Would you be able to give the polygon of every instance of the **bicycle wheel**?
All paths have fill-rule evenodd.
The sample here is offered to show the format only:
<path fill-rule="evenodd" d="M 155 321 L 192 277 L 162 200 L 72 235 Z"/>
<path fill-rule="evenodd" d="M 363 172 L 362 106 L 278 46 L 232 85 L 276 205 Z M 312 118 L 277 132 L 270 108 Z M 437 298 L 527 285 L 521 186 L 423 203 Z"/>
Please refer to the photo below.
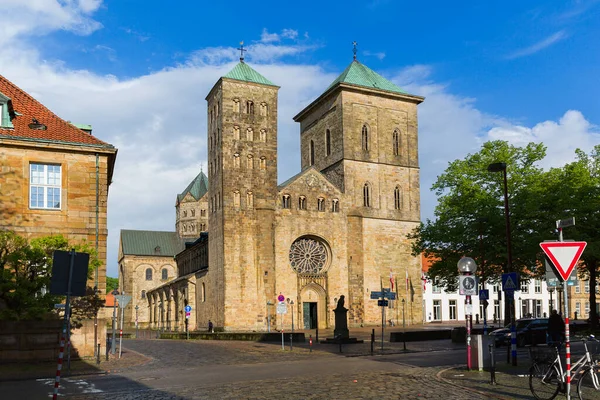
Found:
<path fill-rule="evenodd" d="M 599 372 L 597 368 L 588 368 L 583 374 L 579 380 L 577 386 L 578 395 L 580 400 L 600 399 L 600 379 Z"/>
<path fill-rule="evenodd" d="M 553 362 L 548 362 L 544 363 L 534 363 L 529 370 L 529 386 L 532 393 L 536 399 L 543 400 L 552 400 L 557 396 L 560 386 L 559 372 Z"/>

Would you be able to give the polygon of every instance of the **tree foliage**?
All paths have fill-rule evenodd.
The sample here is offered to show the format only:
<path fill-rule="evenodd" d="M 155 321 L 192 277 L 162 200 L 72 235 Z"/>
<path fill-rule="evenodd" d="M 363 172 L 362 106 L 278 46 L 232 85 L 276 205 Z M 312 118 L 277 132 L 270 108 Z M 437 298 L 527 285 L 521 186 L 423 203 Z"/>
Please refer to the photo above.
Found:
<path fill-rule="evenodd" d="M 106 293 L 111 293 L 113 290 L 118 289 L 119 283 L 119 282 L 118 278 L 108 277 L 107 275 L 106 280 Z"/>
<path fill-rule="evenodd" d="M 86 243 L 70 244 L 67 239 L 60 235 L 35 238 L 28 241 L 24 238 L 11 231 L 0 230 L 0 319 L 15 320 L 30 320 L 52 318 L 56 318 L 57 314 L 54 310 L 54 304 L 64 301 L 65 296 L 56 296 L 49 293 L 52 269 L 52 258 L 54 250 L 73 250 L 90 254 L 90 261 L 88 271 L 88 278 L 92 277 L 94 270 L 100 266 L 100 261 L 97 256 L 95 249 Z M 88 315 L 90 307 L 95 308 L 96 313 L 99 308 L 98 304 L 99 298 L 94 292 L 94 288 L 89 288 L 88 295 L 79 298 L 74 304 L 73 315 Z"/>

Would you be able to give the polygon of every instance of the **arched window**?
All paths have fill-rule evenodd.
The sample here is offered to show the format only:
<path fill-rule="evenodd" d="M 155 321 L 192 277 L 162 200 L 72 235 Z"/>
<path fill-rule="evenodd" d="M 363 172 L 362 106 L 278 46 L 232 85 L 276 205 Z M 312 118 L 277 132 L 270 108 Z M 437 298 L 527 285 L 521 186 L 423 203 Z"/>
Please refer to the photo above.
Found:
<path fill-rule="evenodd" d="M 332 202 L 332 212 L 339 212 L 339 200 L 337 199 L 333 199 Z"/>
<path fill-rule="evenodd" d="M 290 209 L 290 195 L 288 194 L 284 194 L 282 197 L 282 208 L 286 209 Z"/>
<path fill-rule="evenodd" d="M 363 125 L 362 130 L 361 140 L 362 144 L 362 150 L 365 151 L 369 151 L 369 137 L 368 129 L 366 125 Z"/>
<path fill-rule="evenodd" d="M 185 209 L 183 212 L 183 216 L 184 218 L 187 217 L 187 212 Z"/>
<path fill-rule="evenodd" d="M 141 299 L 146 299 L 146 292 L 147 291 L 143 290 L 141 292 Z"/>
<path fill-rule="evenodd" d="M 161 279 L 163 280 L 167 280 L 168 278 L 168 272 L 167 268 L 163 268 L 161 272 Z"/>
<path fill-rule="evenodd" d="M 192 217 L 196 216 L 195 215 L 195 209 L 192 209 L 191 212 Z"/>
<path fill-rule="evenodd" d="M 240 192 L 236 190 L 235 192 L 234 190 L 234 207 L 239 208 L 240 208 Z"/>
<path fill-rule="evenodd" d="M 367 183 L 365 183 L 363 187 L 363 205 L 366 207 L 371 207 L 371 189 L 369 184 Z"/>
<path fill-rule="evenodd" d="M 233 132 L 234 140 L 240 140 L 240 127 L 236 125 L 236 126 L 233 127 Z"/>
<path fill-rule="evenodd" d="M 264 102 L 260 104 L 260 115 L 263 116 L 267 116 L 268 107 L 266 103 L 265 104 Z"/>
<path fill-rule="evenodd" d="M 301 210 L 306 210 L 306 197 L 304 196 L 300 196 L 299 198 L 298 209 Z"/>
<path fill-rule="evenodd" d="M 253 169 L 253 157 L 251 154 L 247 156 L 247 168 L 249 169 Z"/>
<path fill-rule="evenodd" d="M 206 291 L 205 284 L 203 281 L 201 289 L 201 298 L 202 302 L 205 302 L 206 300 Z"/>
<path fill-rule="evenodd" d="M 253 195 L 252 191 L 248 191 L 247 194 L 246 205 L 248 209 L 254 208 L 253 207 Z"/>
<path fill-rule="evenodd" d="M 239 99 L 233 99 L 233 112 L 239 113 L 240 111 L 240 103 Z"/>
<path fill-rule="evenodd" d="M 320 197 L 320 198 L 317 199 L 317 207 L 318 211 L 325 211 L 325 199 Z"/>
<path fill-rule="evenodd" d="M 314 142 L 312 139 L 310 142 L 310 156 L 309 165 L 314 165 L 315 159 L 315 155 Z"/>
<path fill-rule="evenodd" d="M 254 114 L 254 103 L 250 100 L 249 99 L 246 103 L 246 113 L 249 114 Z"/>
<path fill-rule="evenodd" d="M 396 128 L 393 133 L 393 139 L 392 137 L 393 143 L 393 154 L 396 156 L 400 155 L 399 154 L 400 141 L 399 134 L 398 130 Z"/>
<path fill-rule="evenodd" d="M 401 194 L 400 187 L 398 186 L 396 186 L 394 190 L 394 206 L 396 210 L 402 209 L 401 208 Z"/>
<path fill-rule="evenodd" d="M 325 137 L 326 145 L 326 156 L 329 156 L 331 153 L 331 136 L 329 128 L 328 130 L 327 128 Z"/>
<path fill-rule="evenodd" d="M 266 168 L 266 157 L 262 156 L 260 159 L 260 169 L 265 170 Z"/>
<path fill-rule="evenodd" d="M 235 168 L 239 168 L 240 166 L 240 155 L 237 153 L 236 153 L 232 156 L 234 157 L 233 162 Z"/>
<path fill-rule="evenodd" d="M 254 139 L 253 130 L 250 126 L 248 129 L 247 127 L 247 140 L 249 141 L 253 141 Z"/>
<path fill-rule="evenodd" d="M 151 281 L 152 279 L 153 272 L 151 268 L 147 268 L 145 272 L 146 278 L 147 281 Z"/>
<path fill-rule="evenodd" d="M 261 129 L 259 135 L 259 140 L 262 142 L 266 142 L 266 131 L 265 129 Z"/>

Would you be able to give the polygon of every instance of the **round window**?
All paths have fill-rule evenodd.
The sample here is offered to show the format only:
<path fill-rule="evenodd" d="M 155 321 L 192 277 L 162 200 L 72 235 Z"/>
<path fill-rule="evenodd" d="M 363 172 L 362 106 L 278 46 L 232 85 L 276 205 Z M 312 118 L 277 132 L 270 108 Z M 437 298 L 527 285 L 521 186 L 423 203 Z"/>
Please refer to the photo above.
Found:
<path fill-rule="evenodd" d="M 297 273 L 306 274 L 317 274 L 322 272 L 326 267 L 328 259 L 328 252 L 325 244 L 317 239 L 308 237 L 303 237 L 296 240 L 291 246 L 289 253 L 289 258 L 291 266 Z"/>

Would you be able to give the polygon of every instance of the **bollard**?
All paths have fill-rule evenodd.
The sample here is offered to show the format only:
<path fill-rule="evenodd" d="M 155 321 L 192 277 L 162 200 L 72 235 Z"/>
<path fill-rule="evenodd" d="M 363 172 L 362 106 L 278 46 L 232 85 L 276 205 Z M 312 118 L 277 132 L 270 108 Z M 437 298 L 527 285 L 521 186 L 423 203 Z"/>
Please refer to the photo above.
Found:
<path fill-rule="evenodd" d="M 375 329 L 372 329 L 371 338 L 371 355 L 373 355 L 374 351 L 375 335 Z"/>
<path fill-rule="evenodd" d="M 290 351 L 294 350 L 293 349 L 293 333 L 290 333 Z"/>
<path fill-rule="evenodd" d="M 316 332 L 316 337 L 315 339 L 318 343 L 319 339 L 318 332 L 318 327 L 317 325 Z"/>
<path fill-rule="evenodd" d="M 96 361 L 99 366 L 100 363 L 100 349 L 101 347 L 99 343 L 97 345 L 97 359 Z"/>
<path fill-rule="evenodd" d="M 309 338 L 309 352 L 312 352 L 312 346 L 313 342 L 312 339 L 312 335 L 310 335 Z"/>
<path fill-rule="evenodd" d="M 495 346 L 492 344 L 489 345 L 490 359 L 490 384 L 492 385 L 496 385 L 495 368 L 494 350 Z"/>
<path fill-rule="evenodd" d="M 109 361 L 109 357 L 110 347 L 108 344 L 108 340 L 107 339 L 106 354 L 106 361 Z"/>

